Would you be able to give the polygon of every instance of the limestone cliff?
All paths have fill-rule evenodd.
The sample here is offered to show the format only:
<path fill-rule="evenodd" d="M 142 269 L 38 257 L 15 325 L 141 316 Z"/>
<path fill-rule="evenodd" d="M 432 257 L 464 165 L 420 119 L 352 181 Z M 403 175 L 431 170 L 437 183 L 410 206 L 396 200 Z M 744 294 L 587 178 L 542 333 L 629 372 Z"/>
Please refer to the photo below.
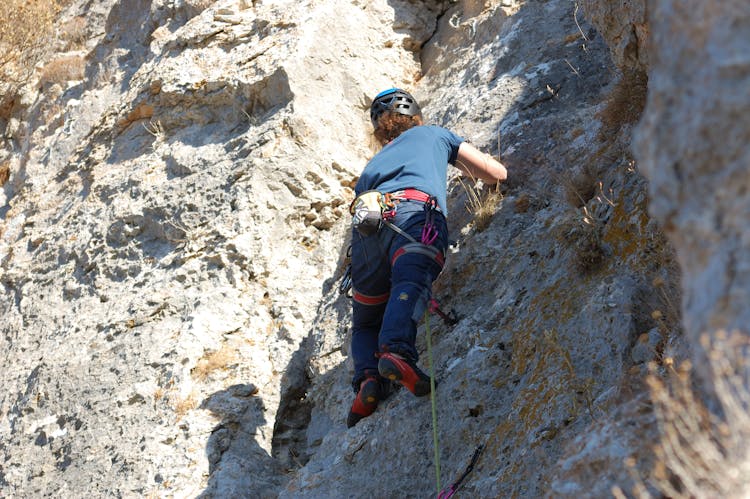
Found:
<path fill-rule="evenodd" d="M 460 319 L 454 327 L 429 319 L 437 381 L 437 412 L 443 485 L 460 476 L 478 444 L 485 448 L 460 494 L 464 497 L 602 497 L 618 491 L 658 490 L 663 457 L 651 449 L 660 432 L 644 380 L 650 371 L 660 376 L 690 354 L 680 326 L 681 315 L 704 322 L 717 302 L 733 313 L 741 309 L 741 241 L 727 249 L 719 232 L 709 241 L 733 262 L 733 284 L 697 309 L 681 306 L 681 276 L 687 276 L 686 296 L 695 298 L 694 260 L 678 260 L 649 207 L 660 217 L 679 249 L 678 194 L 662 200 L 658 163 L 682 157 L 681 142 L 663 151 L 659 115 L 677 127 L 681 114 L 669 115 L 663 108 L 670 76 L 690 68 L 665 68 L 668 53 L 643 49 L 650 28 L 664 34 L 674 27 L 668 22 L 650 27 L 644 4 L 626 4 L 627 16 L 597 9 L 594 2 L 500 0 L 101 0 L 72 2 L 60 13 L 58 39 L 75 27 L 78 44 L 50 43 L 50 53 L 25 87 L 0 99 L 0 123 L 4 131 L 0 160 L 0 206 L 1 360 L 0 429 L 0 497 L 428 497 L 436 495 L 430 401 L 399 391 L 352 430 L 343 424 L 352 397 L 348 351 L 349 300 L 337 287 L 345 265 L 352 184 L 374 149 L 367 112 L 371 98 L 381 89 L 397 85 L 414 91 L 429 122 L 449 127 L 507 164 L 510 179 L 498 189 L 452 175 L 448 192 L 452 251 L 434 290 L 436 298 Z M 713 76 L 745 76 L 739 44 L 735 56 Z M 635 150 L 630 140 L 648 98 L 649 105 Z M 740 235 L 739 212 L 722 205 Z M 654 93 L 647 72 L 656 63 Z M 424 324 L 418 346 L 426 352 Z M 737 183 L 735 199 L 748 196 Z M 81 71 L 60 71 L 74 62 Z"/>

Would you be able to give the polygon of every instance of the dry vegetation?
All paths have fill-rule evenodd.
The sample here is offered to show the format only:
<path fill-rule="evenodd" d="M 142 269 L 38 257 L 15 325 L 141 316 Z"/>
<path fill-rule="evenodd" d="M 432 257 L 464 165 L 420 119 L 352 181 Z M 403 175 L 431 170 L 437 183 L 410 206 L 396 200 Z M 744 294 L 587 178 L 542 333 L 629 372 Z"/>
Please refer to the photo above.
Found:
<path fill-rule="evenodd" d="M 79 80 L 84 77 L 85 62 L 83 57 L 78 55 L 65 55 L 53 59 L 46 64 L 42 69 L 40 75 L 40 82 L 42 85 L 56 83 L 62 85 L 68 81 Z"/>
<path fill-rule="evenodd" d="M 702 338 L 702 347 L 707 354 L 711 376 L 702 386 L 693 379 L 691 362 L 686 361 L 676 367 L 670 358 L 662 365 L 669 371 L 667 376 L 652 374 L 647 379 L 661 437 L 652 448 L 657 461 L 646 478 L 636 471 L 637 463 L 632 458 L 625 462 L 636 484 L 631 491 L 634 497 L 643 498 L 661 497 L 678 498 L 731 498 L 750 497 L 750 374 L 750 339 L 742 332 L 727 333 L 719 330 L 710 341 L 707 335 Z M 628 497 L 619 487 L 613 487 L 613 494 L 617 499 Z M 658 372 L 656 364 L 651 364 L 652 373 Z M 705 395 L 706 389 L 712 391 L 712 398 Z"/>
<path fill-rule="evenodd" d="M 499 182 L 483 191 L 478 185 L 478 180 L 468 173 L 470 181 L 459 176 L 458 180 L 467 196 L 466 208 L 469 213 L 473 215 L 473 221 L 475 229 L 480 232 L 486 229 L 490 224 L 499 205 L 503 198 L 500 188 Z M 464 167 L 464 171 L 468 172 L 471 169 Z"/>
<path fill-rule="evenodd" d="M 186 396 L 178 399 L 174 401 L 174 411 L 179 418 L 198 407 L 198 396 L 197 391 L 193 390 Z"/>
<path fill-rule="evenodd" d="M 10 176 L 10 166 L 9 162 L 5 161 L 7 162 L 0 163 L 0 187 L 2 187 L 9 180 Z"/>
<path fill-rule="evenodd" d="M 556 230 L 561 241 L 571 245 L 574 249 L 579 270 L 583 272 L 592 272 L 598 270 L 605 260 L 606 252 L 603 242 L 604 233 L 610 210 L 615 206 L 611 189 L 606 189 L 601 181 L 597 181 L 593 193 L 587 191 L 585 195 L 572 187 L 566 191 L 567 198 L 575 208 L 570 215 Z M 574 191 L 579 194 L 575 196 L 568 193 Z"/>
<path fill-rule="evenodd" d="M 477 186 L 476 181 L 465 181 L 459 177 L 459 181 L 467 195 L 466 209 L 473 215 L 473 220 L 474 226 L 478 232 L 485 230 L 489 225 L 499 205 L 503 198 L 499 188 L 499 183 L 483 192 Z"/>
<path fill-rule="evenodd" d="M 604 136 L 612 134 L 622 126 L 636 123 L 642 114 L 646 101 L 648 78 L 646 73 L 631 71 L 623 74 L 614 87 L 607 99 L 607 106 L 597 115 L 603 125 L 600 135 Z"/>
<path fill-rule="evenodd" d="M 237 356 L 236 351 L 224 343 L 219 350 L 207 353 L 199 360 L 196 366 L 190 373 L 197 379 L 204 380 L 210 376 L 214 371 L 227 369 L 229 365 L 236 361 Z"/>
<path fill-rule="evenodd" d="M 61 26 L 60 33 L 60 38 L 66 43 L 65 50 L 77 50 L 82 48 L 85 44 L 87 38 L 86 27 L 86 19 L 80 15 L 72 19 Z"/>
<path fill-rule="evenodd" d="M 670 383 L 666 383 L 652 375 L 649 382 L 660 428 L 661 440 L 654 450 L 658 459 L 654 475 L 655 484 L 667 497 L 747 497 L 750 492 L 750 387 L 750 364 L 747 356 L 750 350 L 750 341 L 746 334 L 718 332 L 711 341 L 704 335 L 702 346 L 708 354 L 711 371 L 711 386 L 717 407 L 710 411 L 699 389 L 693 386 L 690 377 L 690 364 L 686 363 L 675 371 Z"/>
<path fill-rule="evenodd" d="M 63 7 L 70 3 L 70 0 L 5 0 L 3 7 L 0 11 L 0 77 L 4 83 L 14 85 L 23 84 L 32 74 L 35 66 L 44 56 L 54 32 L 54 20 Z"/>

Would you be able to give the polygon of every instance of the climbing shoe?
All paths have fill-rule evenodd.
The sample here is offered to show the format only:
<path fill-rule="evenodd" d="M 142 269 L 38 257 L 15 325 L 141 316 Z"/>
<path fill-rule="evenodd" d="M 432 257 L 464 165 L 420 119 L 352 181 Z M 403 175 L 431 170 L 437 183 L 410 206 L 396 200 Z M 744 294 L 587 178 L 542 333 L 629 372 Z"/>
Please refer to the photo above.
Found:
<path fill-rule="evenodd" d="M 362 419 L 372 414 L 375 410 L 382 395 L 381 384 L 379 380 L 374 376 L 367 376 L 361 383 L 358 391 L 347 418 L 347 427 L 350 428 L 357 424 Z"/>
<path fill-rule="evenodd" d="M 405 358 L 398 354 L 386 352 L 379 355 L 378 369 L 381 376 L 392 381 L 396 381 L 405 387 L 416 396 L 423 396 L 430 394 L 430 380 L 429 376 L 419 369 L 414 362 Z"/>

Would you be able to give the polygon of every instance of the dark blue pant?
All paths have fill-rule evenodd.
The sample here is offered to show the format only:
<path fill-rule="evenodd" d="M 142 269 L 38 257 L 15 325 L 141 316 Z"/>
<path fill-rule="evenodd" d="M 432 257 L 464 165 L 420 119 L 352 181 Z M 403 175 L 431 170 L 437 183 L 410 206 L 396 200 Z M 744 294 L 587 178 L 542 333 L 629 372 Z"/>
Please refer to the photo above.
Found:
<path fill-rule="evenodd" d="M 353 385 L 356 389 L 364 376 L 377 374 L 378 359 L 374 356 L 379 350 L 399 353 L 416 361 L 419 357 L 415 347 L 417 325 L 427 308 L 433 282 L 441 271 L 442 265 L 435 257 L 420 251 L 398 251 L 406 246 L 410 250 L 414 248 L 413 242 L 387 226 L 383 226 L 378 233 L 365 237 L 353 229 L 352 246 L 353 325 L 351 347 L 354 364 L 354 374 Z M 419 242 L 427 215 L 424 203 L 413 201 L 402 201 L 396 205 L 394 218 L 389 221 Z M 445 218 L 441 212 L 433 212 L 433 224 L 439 233 L 432 245 L 442 257 L 447 246 L 448 234 Z"/>

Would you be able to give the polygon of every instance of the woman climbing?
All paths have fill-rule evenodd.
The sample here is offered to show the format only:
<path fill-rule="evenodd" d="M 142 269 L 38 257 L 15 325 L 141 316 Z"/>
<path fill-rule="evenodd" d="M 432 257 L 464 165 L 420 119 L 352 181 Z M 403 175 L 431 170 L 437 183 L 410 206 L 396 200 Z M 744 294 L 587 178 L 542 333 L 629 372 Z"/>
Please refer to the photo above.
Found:
<path fill-rule="evenodd" d="M 416 396 L 430 394 L 430 378 L 417 367 L 418 354 L 415 345 L 417 325 L 427 306 L 433 282 L 441 271 L 448 242 L 446 207 L 447 165 L 452 164 L 471 177 L 492 184 L 506 179 L 507 173 L 503 165 L 477 149 L 449 130 L 436 126 L 425 126 L 417 101 L 407 91 L 393 88 L 379 93 L 372 102 L 370 113 L 375 138 L 384 147 L 366 165 L 355 187 L 356 198 L 352 205 L 353 220 L 352 253 L 353 320 L 351 349 L 354 365 L 353 387 L 356 395 L 347 419 L 348 428 L 373 413 L 379 403 L 387 394 L 391 380 L 400 383 Z"/>

